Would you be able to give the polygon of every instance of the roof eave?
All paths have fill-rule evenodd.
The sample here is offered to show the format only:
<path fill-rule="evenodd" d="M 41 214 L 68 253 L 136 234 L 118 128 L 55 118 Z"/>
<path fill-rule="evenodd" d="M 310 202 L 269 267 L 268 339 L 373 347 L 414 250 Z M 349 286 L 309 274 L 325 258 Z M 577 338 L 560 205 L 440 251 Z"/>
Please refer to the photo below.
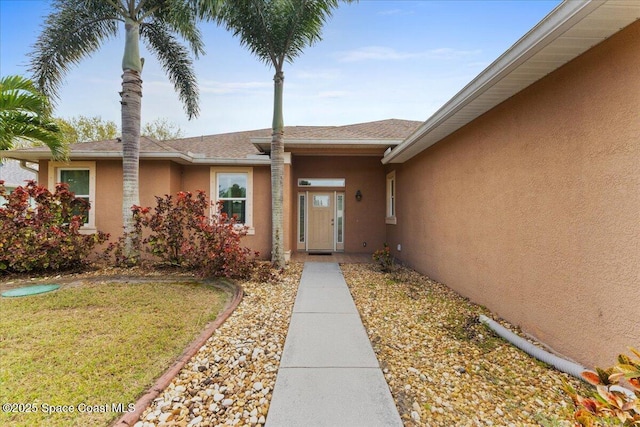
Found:
<path fill-rule="evenodd" d="M 343 139 L 299 138 L 285 138 L 284 143 L 284 148 L 334 148 L 369 149 L 373 147 L 377 147 L 386 148 L 390 146 L 396 146 L 404 140 L 401 138 L 361 138 Z M 271 149 L 271 138 L 251 138 L 251 142 L 261 153 L 269 153 Z"/>
<path fill-rule="evenodd" d="M 182 164 L 215 165 L 261 165 L 270 164 L 270 159 L 266 156 L 248 156 L 245 158 L 221 158 L 209 157 L 196 153 L 189 153 L 141 152 L 139 155 L 140 159 L 155 160 L 170 160 Z M 74 151 L 68 161 L 81 160 L 118 160 L 122 159 L 122 152 L 92 151 Z M 36 151 L 14 152 L 10 151 L 5 153 L 6 158 L 36 162 L 43 160 L 52 160 L 50 152 Z"/>
<path fill-rule="evenodd" d="M 591 0 L 584 2 L 566 1 L 562 3 L 466 86 L 401 143 L 389 152 L 382 160 L 383 164 L 404 162 L 446 137 L 507 99 L 586 51 L 590 46 L 579 52 L 576 52 L 561 64 L 553 64 L 531 80 L 493 100 L 488 102 L 486 108 L 475 111 L 466 118 L 455 117 L 461 110 L 470 105 L 490 89 L 520 67 L 535 55 L 609 0 Z M 458 122 L 445 129 L 443 125 L 453 118 L 459 118 Z M 612 24 L 607 37 L 622 29 Z M 630 5 L 637 5 L 637 0 L 630 1 Z M 629 17 L 629 24 L 636 19 Z"/>

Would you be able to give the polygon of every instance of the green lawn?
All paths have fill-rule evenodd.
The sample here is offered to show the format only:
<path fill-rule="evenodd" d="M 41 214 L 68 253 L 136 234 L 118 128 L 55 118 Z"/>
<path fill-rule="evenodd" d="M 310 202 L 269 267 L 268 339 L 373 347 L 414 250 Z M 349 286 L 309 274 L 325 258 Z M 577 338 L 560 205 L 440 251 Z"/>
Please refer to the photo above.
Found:
<path fill-rule="evenodd" d="M 85 284 L 78 286 L 66 286 L 55 292 L 22 298 L 0 298 L 0 403 L 5 404 L 0 412 L 0 425 L 31 426 L 76 426 L 105 425 L 118 417 L 118 405 L 126 410 L 172 363 L 201 331 L 207 323 L 215 318 L 227 300 L 227 295 L 210 285 L 191 283 L 150 283 L 131 284 L 117 283 Z M 33 413 L 11 413 L 17 410 Z"/>

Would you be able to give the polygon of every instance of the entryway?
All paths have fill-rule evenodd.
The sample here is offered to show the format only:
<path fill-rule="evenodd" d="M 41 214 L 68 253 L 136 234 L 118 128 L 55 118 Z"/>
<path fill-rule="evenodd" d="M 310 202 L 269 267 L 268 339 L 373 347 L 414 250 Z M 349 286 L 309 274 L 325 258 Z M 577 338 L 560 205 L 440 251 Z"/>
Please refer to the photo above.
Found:
<path fill-rule="evenodd" d="M 334 195 L 330 193 L 309 193 L 309 201 L 308 230 L 309 234 L 308 241 L 308 250 L 313 251 L 330 251 L 334 250 L 335 207 Z"/>
<path fill-rule="evenodd" d="M 325 252 L 344 251 L 344 192 L 330 191 L 308 191 L 299 193 L 298 242 L 298 250 L 304 250 L 308 252 Z"/>

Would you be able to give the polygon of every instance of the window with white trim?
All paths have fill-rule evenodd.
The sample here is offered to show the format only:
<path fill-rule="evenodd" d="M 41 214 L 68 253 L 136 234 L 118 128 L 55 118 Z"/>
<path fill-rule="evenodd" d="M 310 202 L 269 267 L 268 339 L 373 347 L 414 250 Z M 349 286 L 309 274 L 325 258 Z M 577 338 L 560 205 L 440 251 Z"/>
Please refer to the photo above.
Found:
<path fill-rule="evenodd" d="M 249 227 L 248 233 L 252 235 L 255 231 L 253 227 L 253 172 L 252 168 L 227 168 L 213 167 L 211 175 L 212 184 L 211 189 L 212 201 L 216 203 L 220 202 L 222 206 L 222 212 L 227 214 L 230 217 L 235 217 L 237 222 L 245 226 Z"/>
<path fill-rule="evenodd" d="M 386 224 L 397 224 L 396 213 L 396 177 L 395 170 L 386 175 Z"/>
<path fill-rule="evenodd" d="M 95 162 L 71 162 L 67 163 L 57 162 L 50 162 L 48 173 L 48 188 L 53 191 L 57 183 L 65 183 L 69 185 L 69 190 L 75 194 L 75 197 L 86 200 L 90 204 L 90 208 L 85 218 L 85 229 L 95 229 L 95 184 L 96 174 Z"/>

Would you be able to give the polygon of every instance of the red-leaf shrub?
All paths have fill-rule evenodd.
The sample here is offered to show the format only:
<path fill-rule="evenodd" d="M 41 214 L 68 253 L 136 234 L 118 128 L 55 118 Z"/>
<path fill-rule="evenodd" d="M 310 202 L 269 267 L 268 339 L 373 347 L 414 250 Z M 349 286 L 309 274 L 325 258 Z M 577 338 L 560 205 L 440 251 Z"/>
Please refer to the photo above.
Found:
<path fill-rule="evenodd" d="M 140 248 L 160 259 L 163 263 L 186 268 L 196 271 L 203 277 L 217 277 L 246 278 L 250 276 L 255 265 L 257 253 L 240 245 L 241 237 L 246 234 L 246 228 L 236 223 L 235 218 L 229 218 L 225 213 L 221 213 L 221 205 L 217 206 L 216 213 L 210 218 L 209 213 L 210 204 L 204 191 L 198 191 L 195 196 L 189 192 L 180 192 L 175 196 L 156 197 L 156 205 L 154 209 L 136 206 L 132 207 L 137 233 L 148 236 L 139 240 Z M 116 254 L 116 262 L 127 264 L 125 258 L 118 259 L 118 254 L 122 254 L 120 243 L 112 246 Z"/>
<path fill-rule="evenodd" d="M 596 387 L 590 391 L 587 396 L 582 396 L 569 384 L 565 382 L 564 389 L 572 399 L 575 405 L 574 417 L 578 424 L 585 427 L 606 426 L 612 425 L 621 426 L 640 426 L 640 351 L 630 347 L 635 359 L 624 354 L 619 355 L 617 364 L 607 369 L 596 368 L 596 371 L 585 371 L 581 374 L 585 380 Z"/>
<path fill-rule="evenodd" d="M 100 232 L 93 234 L 81 234 L 80 230 L 90 205 L 84 200 L 76 197 L 68 188 L 68 184 L 57 184 L 54 193 L 32 181 L 28 182 L 26 186 L 17 188 L 10 194 L 5 190 L 4 181 L 0 181 L 0 196 L 4 202 L 0 207 L 0 272 L 23 272 L 37 270 L 64 270 L 78 267 L 85 262 L 97 244 L 105 243 L 108 239 L 108 234 Z"/>

